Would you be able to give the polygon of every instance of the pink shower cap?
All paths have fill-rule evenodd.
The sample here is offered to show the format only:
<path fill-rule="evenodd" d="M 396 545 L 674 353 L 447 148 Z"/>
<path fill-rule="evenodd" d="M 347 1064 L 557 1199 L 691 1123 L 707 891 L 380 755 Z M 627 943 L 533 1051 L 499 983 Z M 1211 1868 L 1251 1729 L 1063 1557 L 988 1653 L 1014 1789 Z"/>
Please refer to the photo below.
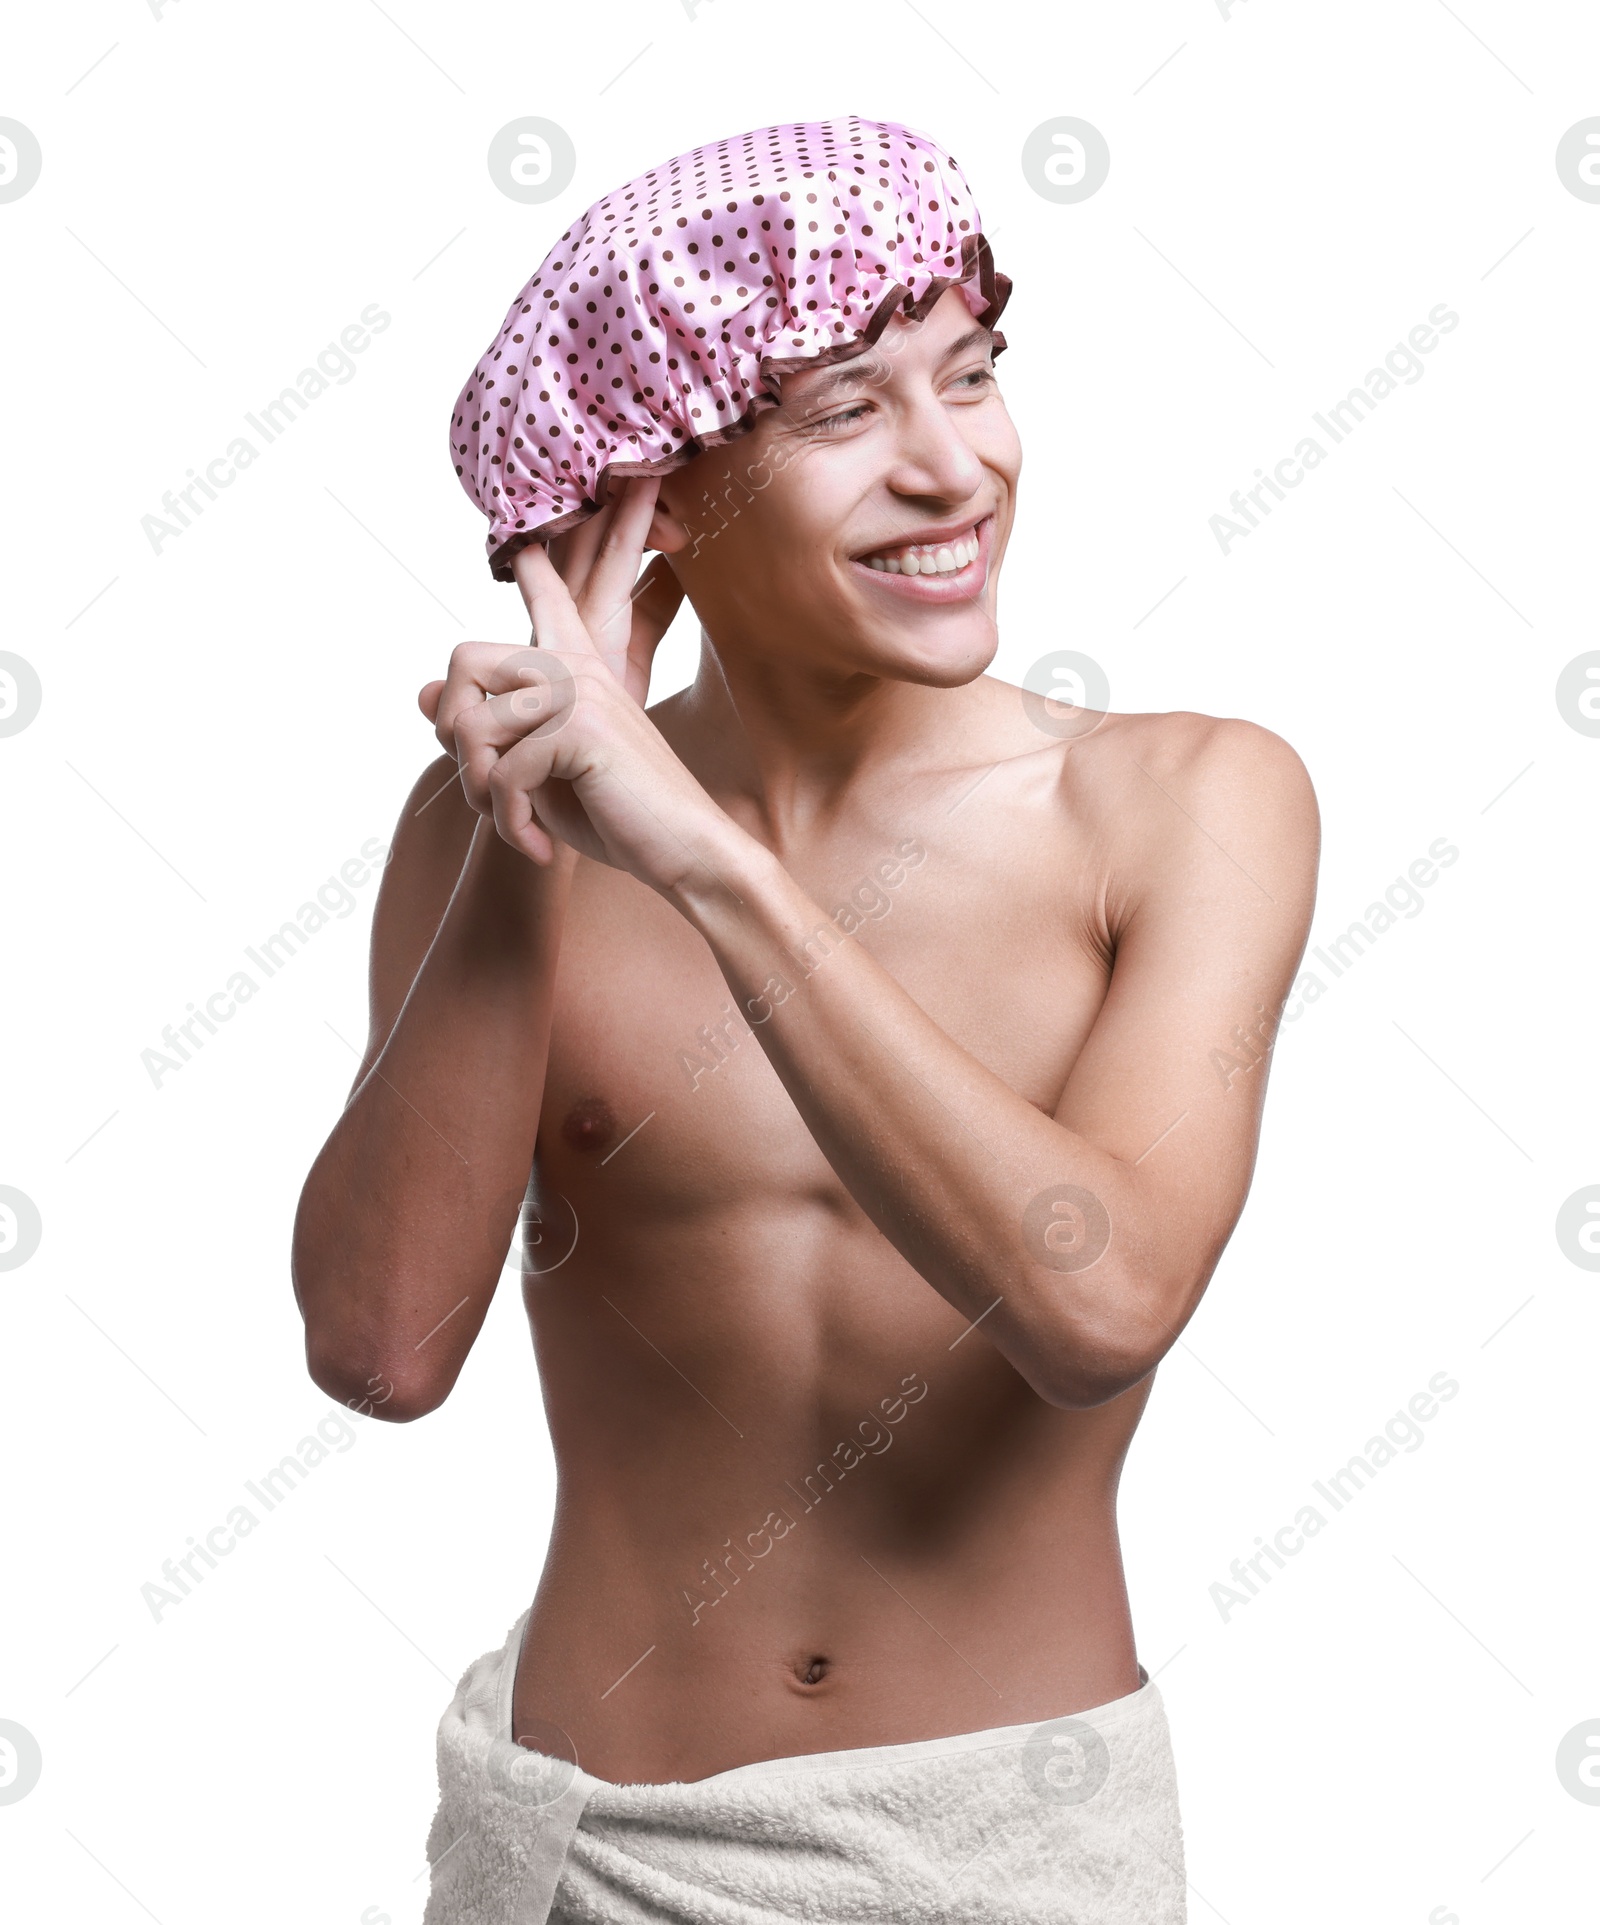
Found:
<path fill-rule="evenodd" d="M 1012 283 L 995 270 L 969 187 L 955 159 L 935 142 L 898 124 L 847 118 L 758 129 L 681 155 L 601 199 L 570 227 L 518 296 L 456 403 L 450 440 L 456 473 L 491 525 L 486 548 L 494 577 L 511 581 L 510 556 L 528 541 L 556 536 L 602 507 L 610 478 L 662 474 L 753 428 L 757 414 L 779 401 L 779 374 L 855 356 L 874 343 L 896 312 L 921 320 L 945 291 L 956 285 L 976 320 L 993 329 Z"/>

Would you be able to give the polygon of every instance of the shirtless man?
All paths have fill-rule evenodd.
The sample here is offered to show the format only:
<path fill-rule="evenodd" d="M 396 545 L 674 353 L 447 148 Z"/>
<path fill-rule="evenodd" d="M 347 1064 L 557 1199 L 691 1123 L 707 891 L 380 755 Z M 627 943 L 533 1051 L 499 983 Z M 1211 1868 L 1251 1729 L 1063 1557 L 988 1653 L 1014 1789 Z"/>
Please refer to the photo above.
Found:
<path fill-rule="evenodd" d="M 559 1478 L 553 1532 L 514 1678 L 515 1733 L 564 1733 L 584 1773 L 615 1784 L 685 1786 L 760 1760 L 887 1746 L 1063 1718 L 1141 1689 L 1114 1514 L 1119 1471 L 1161 1360 L 1193 1314 L 1243 1205 L 1254 1159 L 1272 1035 L 1309 927 L 1318 836 L 1313 793 L 1293 751 L 1259 726 L 1187 713 L 1101 716 L 1046 703 L 992 677 L 997 582 L 1015 511 L 1021 449 L 982 328 L 955 287 L 855 358 L 794 372 L 746 438 L 615 490 L 602 512 L 512 558 L 538 646 L 464 643 L 420 699 L 443 747 L 402 808 L 372 933 L 371 1034 L 353 1093 L 305 1185 L 294 1264 L 311 1376 L 331 1395 L 408 1422 L 447 1397 L 488 1310 L 531 1167 L 536 1201 L 524 1291 Z M 684 592 L 706 630 L 694 684 L 647 710 L 649 658 Z M 770 481 L 713 525 L 705 500 L 763 462 Z M 893 573 L 868 561 L 951 549 L 947 573 Z"/>

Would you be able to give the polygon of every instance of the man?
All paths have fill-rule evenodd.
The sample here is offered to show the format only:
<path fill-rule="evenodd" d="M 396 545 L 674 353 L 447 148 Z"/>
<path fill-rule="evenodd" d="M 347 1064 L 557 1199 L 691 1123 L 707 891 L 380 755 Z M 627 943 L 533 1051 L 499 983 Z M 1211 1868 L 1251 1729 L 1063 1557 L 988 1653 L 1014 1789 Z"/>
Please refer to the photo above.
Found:
<path fill-rule="evenodd" d="M 491 559 L 522 588 L 536 646 L 463 645 L 420 699 L 444 747 L 403 808 L 373 930 L 371 1038 L 353 1094 L 305 1186 L 294 1254 L 311 1374 L 327 1391 L 404 1422 L 445 1399 L 480 1329 L 533 1168 L 525 1291 L 560 1482 L 552 1540 L 532 1611 L 468 1675 L 442 1727 L 431 1919 L 1182 1919 L 1182 1845 L 1164 1718 L 1136 1654 L 1114 1522 L 1118 1473 L 1160 1361 L 1193 1313 L 1242 1207 L 1254 1159 L 1271 1037 L 1310 923 L 1317 831 L 1312 791 L 1293 751 L 1257 726 L 1189 714 L 1099 715 L 991 679 L 998 575 L 1015 514 L 1020 442 L 992 369 L 1003 297 L 950 157 L 908 130 L 852 121 L 753 134 L 673 163 L 590 210 L 528 286 L 464 395 L 452 443 L 491 522 Z M 707 334 L 664 265 L 674 231 L 705 239 L 722 287 L 772 304 L 747 358 L 726 316 Z M 685 592 L 705 628 L 693 686 L 646 711 L 650 655 Z M 809 297 L 790 213 L 820 182 L 838 267 L 829 294 Z M 774 213 L 764 277 L 732 252 Z"/>

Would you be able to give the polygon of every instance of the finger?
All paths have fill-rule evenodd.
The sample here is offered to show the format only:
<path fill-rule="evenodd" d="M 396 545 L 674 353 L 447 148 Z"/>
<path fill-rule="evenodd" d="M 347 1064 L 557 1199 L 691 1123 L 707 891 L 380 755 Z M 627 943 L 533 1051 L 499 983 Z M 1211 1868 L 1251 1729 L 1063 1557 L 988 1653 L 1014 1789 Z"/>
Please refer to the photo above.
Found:
<path fill-rule="evenodd" d="M 565 551 L 565 537 L 559 537 L 542 546 L 537 540 L 529 541 L 511 555 L 509 565 L 523 602 L 526 613 L 531 625 L 534 615 L 534 601 L 531 588 L 536 551 L 543 550 L 548 560 L 552 548 L 559 542 Z"/>
<path fill-rule="evenodd" d="M 512 557 L 511 566 L 533 626 L 534 645 L 592 655 L 598 653 L 570 593 L 541 543 L 528 543 Z"/>
<path fill-rule="evenodd" d="M 462 643 L 452 651 L 449 672 L 441 692 L 434 717 L 436 735 L 443 747 L 454 753 L 456 727 L 460 716 L 484 701 L 486 680 L 493 667 L 504 655 L 516 652 L 515 645 L 480 643 Z"/>
<path fill-rule="evenodd" d="M 666 554 L 657 554 L 633 591 L 634 625 L 634 641 L 645 639 L 651 652 L 673 621 L 684 599 L 684 589 Z"/>
<path fill-rule="evenodd" d="M 647 697 L 655 653 L 684 600 L 684 590 L 666 555 L 656 557 L 636 588 L 627 651 L 626 686 L 642 707 Z"/>
<path fill-rule="evenodd" d="M 553 854 L 553 841 L 534 816 L 533 793 L 546 781 L 555 751 L 536 737 L 526 737 L 497 761 L 489 785 L 496 830 L 505 841 L 538 863 L 548 862 Z"/>
<path fill-rule="evenodd" d="M 435 722 L 441 697 L 446 685 L 444 680 L 436 680 L 425 684 L 418 696 L 418 706 L 430 724 Z"/>
<path fill-rule="evenodd" d="M 581 673 L 586 663 L 593 660 L 592 655 L 574 656 L 556 649 L 528 647 L 510 652 L 486 674 L 484 685 L 488 698 L 519 692 L 536 701 L 541 698 L 559 707 L 563 691 L 572 685 L 575 671 Z M 526 727 L 532 727 L 548 716 L 535 714 L 532 707 L 524 703 L 522 711 L 530 717 Z"/>
<path fill-rule="evenodd" d="M 558 732 L 570 719 L 579 697 L 579 677 L 592 667 L 593 657 L 568 657 L 556 652 L 530 648 L 516 651 L 493 670 L 485 700 L 459 714 L 456 725 L 456 746 L 465 790 L 474 807 L 488 812 L 488 780 L 499 757 L 522 739 L 540 730 L 548 737 Z"/>
<path fill-rule="evenodd" d="M 565 579 L 567 572 L 567 562 L 571 546 L 571 532 L 550 538 L 546 544 L 547 551 L 558 570 Z"/>
<path fill-rule="evenodd" d="M 539 659 L 546 652 L 530 645 L 511 649 L 484 673 L 483 682 L 485 693 L 491 697 L 523 685 L 524 678 L 537 679 Z"/>
<path fill-rule="evenodd" d="M 536 730 L 561 712 L 562 683 L 541 672 L 533 681 L 489 698 L 461 715 L 456 726 L 456 747 L 464 791 L 473 807 L 481 813 L 489 813 L 491 778 L 505 755 Z"/>
<path fill-rule="evenodd" d="M 631 478 L 599 540 L 599 550 L 584 588 L 584 601 L 607 613 L 623 602 L 634 587 L 645 552 L 645 543 L 659 494 L 659 476 Z"/>
<path fill-rule="evenodd" d="M 575 599 L 582 595 L 587 584 L 604 534 L 614 516 L 616 505 L 613 501 L 588 518 L 551 545 L 551 558 Z"/>

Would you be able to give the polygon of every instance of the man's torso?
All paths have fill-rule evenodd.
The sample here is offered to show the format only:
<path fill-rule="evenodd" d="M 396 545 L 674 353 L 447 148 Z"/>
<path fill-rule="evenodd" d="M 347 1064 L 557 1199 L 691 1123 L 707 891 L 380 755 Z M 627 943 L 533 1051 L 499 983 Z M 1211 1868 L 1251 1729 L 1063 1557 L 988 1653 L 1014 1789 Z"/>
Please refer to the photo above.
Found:
<path fill-rule="evenodd" d="M 619 1781 L 691 1780 L 761 1758 L 908 1741 L 1062 1715 L 1124 1695 L 1139 1682 L 1114 1520 L 1117 1477 L 1151 1380 L 1093 1410 L 1052 1408 L 902 1258 L 857 1206 L 810 1135 L 700 937 L 657 896 L 618 871 L 580 861 L 563 931 L 525 1287 L 560 1481 L 552 1538 L 517 1677 L 515 1729 L 543 1749 L 551 1725 L 568 1734 L 586 1771 Z M 839 941 L 860 941 L 952 1040 L 1046 1113 L 1052 1113 L 1110 984 L 1126 819 L 1150 806 L 1136 767 L 1182 751 L 1201 717 L 1117 717 L 1070 743 L 1039 734 L 1012 688 L 985 682 L 987 701 L 961 751 L 852 787 L 849 810 L 777 853 L 832 920 L 808 953 L 774 963 L 793 996 Z"/>

